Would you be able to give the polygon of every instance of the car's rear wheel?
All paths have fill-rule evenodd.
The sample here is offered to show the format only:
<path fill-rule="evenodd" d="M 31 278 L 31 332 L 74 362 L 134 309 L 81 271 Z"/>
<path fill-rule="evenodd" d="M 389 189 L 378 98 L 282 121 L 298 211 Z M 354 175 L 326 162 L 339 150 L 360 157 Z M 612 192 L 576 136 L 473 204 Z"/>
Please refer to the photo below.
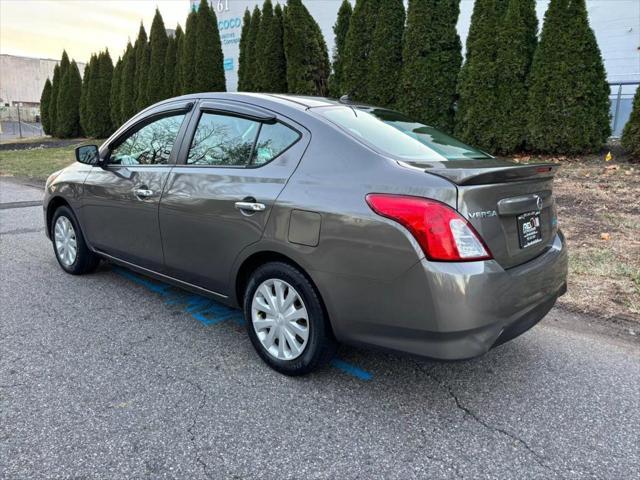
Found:
<path fill-rule="evenodd" d="M 51 234 L 54 251 L 59 264 L 68 273 L 76 275 L 90 272 L 95 270 L 99 263 L 99 257 L 88 249 L 82 233 L 75 217 L 71 209 L 65 206 L 60 206 L 55 212 L 52 219 L 51 230 Z"/>
<path fill-rule="evenodd" d="M 249 336 L 256 350 L 263 360 L 275 370 L 288 375 L 300 375 L 312 371 L 330 360 L 335 350 L 335 342 L 319 296 L 313 285 L 299 270 L 288 264 L 281 262 L 271 262 L 258 267 L 250 277 L 244 294 L 244 311 Z"/>

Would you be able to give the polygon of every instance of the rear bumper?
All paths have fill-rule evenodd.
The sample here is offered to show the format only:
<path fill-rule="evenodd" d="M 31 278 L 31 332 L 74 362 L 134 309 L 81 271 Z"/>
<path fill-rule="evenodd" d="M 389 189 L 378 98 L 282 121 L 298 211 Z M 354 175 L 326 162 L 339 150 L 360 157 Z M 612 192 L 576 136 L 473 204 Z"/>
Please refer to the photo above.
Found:
<path fill-rule="evenodd" d="M 505 270 L 495 261 L 456 263 L 429 262 L 425 258 L 399 278 L 390 282 L 358 281 L 342 286 L 350 295 L 341 294 L 341 281 L 335 281 L 323 297 L 327 296 L 332 323 L 338 339 L 348 343 L 373 345 L 379 347 L 438 359 L 455 360 L 471 358 L 484 354 L 490 349 L 521 334 L 539 322 L 554 305 L 558 297 L 565 293 L 568 262 L 565 241 L 559 233 L 549 249 L 537 258 L 517 267 Z"/>

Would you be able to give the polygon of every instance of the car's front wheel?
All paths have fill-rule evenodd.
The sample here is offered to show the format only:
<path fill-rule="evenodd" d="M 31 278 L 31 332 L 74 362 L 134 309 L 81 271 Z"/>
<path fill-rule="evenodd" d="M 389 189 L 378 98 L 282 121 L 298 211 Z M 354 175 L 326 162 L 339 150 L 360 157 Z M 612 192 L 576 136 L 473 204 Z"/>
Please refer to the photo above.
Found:
<path fill-rule="evenodd" d="M 307 278 L 297 269 L 287 263 L 279 262 L 272 262 L 261 266 L 253 272 L 247 284 L 244 297 L 244 312 L 249 336 L 256 350 L 263 360 L 275 370 L 288 375 L 301 375 L 312 371 L 330 360 L 335 350 L 335 342 L 325 313 L 317 291 Z"/>
<path fill-rule="evenodd" d="M 99 263 L 99 257 L 89 250 L 87 246 L 77 221 L 71 209 L 65 206 L 60 206 L 55 212 L 52 219 L 51 230 L 51 235 L 54 251 L 59 264 L 68 273 L 76 275 L 90 272 L 95 270 Z"/>

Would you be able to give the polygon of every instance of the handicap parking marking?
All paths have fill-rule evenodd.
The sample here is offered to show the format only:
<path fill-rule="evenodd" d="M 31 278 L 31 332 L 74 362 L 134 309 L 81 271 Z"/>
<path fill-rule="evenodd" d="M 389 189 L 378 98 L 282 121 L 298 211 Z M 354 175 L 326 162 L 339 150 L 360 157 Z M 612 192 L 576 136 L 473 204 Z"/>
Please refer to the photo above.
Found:
<path fill-rule="evenodd" d="M 197 294 L 186 291 L 162 282 L 149 279 L 120 266 L 111 266 L 113 272 L 161 296 L 166 305 L 181 306 L 184 312 L 201 323 L 205 326 L 215 325 L 227 321 L 232 321 L 239 325 L 245 325 L 245 321 L 242 312 L 213 300 Z M 337 357 L 330 361 L 331 366 L 347 374 L 364 381 L 369 381 L 373 379 L 373 374 L 351 363 Z"/>

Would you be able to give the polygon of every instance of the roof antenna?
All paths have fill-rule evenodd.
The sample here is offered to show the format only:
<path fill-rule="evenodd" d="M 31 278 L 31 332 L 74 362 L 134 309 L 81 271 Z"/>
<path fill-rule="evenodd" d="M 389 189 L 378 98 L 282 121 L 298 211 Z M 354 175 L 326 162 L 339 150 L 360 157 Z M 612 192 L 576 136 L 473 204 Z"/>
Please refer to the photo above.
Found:
<path fill-rule="evenodd" d="M 353 103 L 350 98 L 349 94 L 345 94 L 339 98 L 339 102 L 345 104 L 349 104 Z"/>

